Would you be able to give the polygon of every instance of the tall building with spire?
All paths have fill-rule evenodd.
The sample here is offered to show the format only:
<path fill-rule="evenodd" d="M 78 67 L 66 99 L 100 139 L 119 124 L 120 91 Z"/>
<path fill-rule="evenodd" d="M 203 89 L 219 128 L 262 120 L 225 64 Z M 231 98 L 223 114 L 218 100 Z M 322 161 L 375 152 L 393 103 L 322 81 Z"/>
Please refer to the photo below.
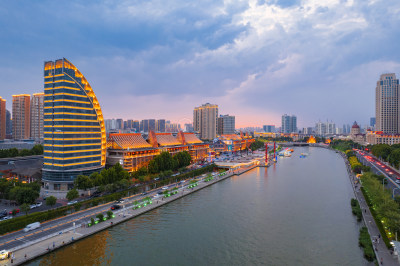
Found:
<path fill-rule="evenodd" d="M 30 94 L 21 94 L 19 95 L 13 95 L 12 97 L 13 101 L 12 106 L 12 111 L 13 131 L 13 139 L 17 140 L 24 139 L 30 139 Z"/>
<path fill-rule="evenodd" d="M 194 131 L 199 132 L 200 138 L 206 140 L 212 140 L 216 138 L 217 132 L 218 105 L 207 103 L 201 106 L 194 108 L 193 117 L 193 125 Z"/>
<path fill-rule="evenodd" d="M 388 74 L 382 74 L 377 82 L 376 89 L 376 131 L 381 131 L 387 134 L 398 134 L 400 128 L 399 111 L 399 80 L 393 72 Z"/>
<path fill-rule="evenodd" d="M 43 136 L 44 123 L 43 125 L 44 119 L 44 93 L 34 93 L 31 98 L 30 109 L 30 130 L 31 138 L 37 140 L 43 139 L 44 135 Z"/>
<path fill-rule="evenodd" d="M 96 96 L 92 88 L 89 83 L 80 71 L 70 62 L 66 58 L 53 61 L 44 62 L 44 88 L 45 92 L 44 99 L 44 152 L 43 179 L 46 188 L 53 190 L 66 190 L 72 188 L 74 179 L 79 175 L 89 175 L 104 168 L 106 160 L 106 138 L 105 125 L 101 108 Z"/>

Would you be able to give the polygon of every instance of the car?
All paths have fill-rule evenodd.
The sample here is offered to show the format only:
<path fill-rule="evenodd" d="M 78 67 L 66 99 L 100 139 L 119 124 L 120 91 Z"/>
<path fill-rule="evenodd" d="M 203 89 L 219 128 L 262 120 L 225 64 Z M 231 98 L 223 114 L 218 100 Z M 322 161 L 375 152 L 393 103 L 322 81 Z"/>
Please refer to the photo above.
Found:
<path fill-rule="evenodd" d="M 398 179 L 394 182 L 398 184 L 400 183 L 400 180 Z"/>
<path fill-rule="evenodd" d="M 168 188 L 169 187 L 166 186 L 162 187 L 162 190 L 167 190 Z"/>
<path fill-rule="evenodd" d="M 1 217 L 0 221 L 9 220 L 7 219 L 11 219 L 14 217 L 10 216 L 6 216 L 2 218 Z"/>
<path fill-rule="evenodd" d="M 41 207 L 43 203 L 44 202 L 37 202 L 36 205 L 36 207 Z"/>
<path fill-rule="evenodd" d="M 149 192 L 145 192 L 141 193 L 141 195 L 147 195 L 148 193 Z"/>
<path fill-rule="evenodd" d="M 110 209 L 113 210 L 117 210 L 122 208 L 122 206 L 115 204 L 116 205 L 112 205 Z"/>
<path fill-rule="evenodd" d="M 72 201 L 71 201 L 66 204 L 68 205 L 72 205 L 78 203 L 78 201 L 76 200 Z"/>
<path fill-rule="evenodd" d="M 20 211 L 20 209 L 15 209 L 11 211 L 10 210 L 9 214 L 12 215 L 14 210 L 17 212 L 15 213 L 19 213 Z"/>
<path fill-rule="evenodd" d="M 41 225 L 40 222 L 35 222 L 30 224 L 29 224 L 22 230 L 25 232 L 27 232 L 35 229 L 40 228 Z"/>
<path fill-rule="evenodd" d="M 125 200 L 121 198 L 121 199 L 116 200 L 117 203 L 124 203 L 125 201 Z"/>
<path fill-rule="evenodd" d="M 30 209 L 33 209 L 37 207 L 37 205 L 36 204 L 32 204 L 31 206 L 30 204 Z"/>

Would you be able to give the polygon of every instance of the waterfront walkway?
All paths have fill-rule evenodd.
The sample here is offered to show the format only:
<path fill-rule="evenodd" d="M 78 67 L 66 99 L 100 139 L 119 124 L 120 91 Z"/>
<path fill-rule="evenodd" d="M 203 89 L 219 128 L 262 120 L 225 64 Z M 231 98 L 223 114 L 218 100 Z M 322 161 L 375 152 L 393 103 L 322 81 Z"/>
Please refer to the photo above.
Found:
<path fill-rule="evenodd" d="M 365 226 L 366 226 L 371 237 L 371 241 L 373 241 L 373 245 L 377 260 L 380 265 L 399 265 L 399 263 L 396 255 L 393 254 L 386 246 L 384 242 L 380 236 L 380 232 L 377 226 L 368 206 L 366 202 L 363 194 L 360 189 L 360 185 L 356 177 L 353 172 L 345 154 L 344 153 L 340 153 L 344 159 L 346 164 L 347 171 L 356 197 L 361 207 Z"/>

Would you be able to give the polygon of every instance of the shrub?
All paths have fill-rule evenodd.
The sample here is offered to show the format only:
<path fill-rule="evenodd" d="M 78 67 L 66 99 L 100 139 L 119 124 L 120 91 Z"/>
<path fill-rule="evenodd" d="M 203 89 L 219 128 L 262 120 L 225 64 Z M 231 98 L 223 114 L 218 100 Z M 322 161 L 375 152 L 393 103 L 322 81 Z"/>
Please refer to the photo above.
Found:
<path fill-rule="evenodd" d="M 104 216 L 101 212 L 100 214 L 96 215 L 96 218 L 100 219 L 99 220 L 99 222 L 103 222 L 104 220 Z"/>

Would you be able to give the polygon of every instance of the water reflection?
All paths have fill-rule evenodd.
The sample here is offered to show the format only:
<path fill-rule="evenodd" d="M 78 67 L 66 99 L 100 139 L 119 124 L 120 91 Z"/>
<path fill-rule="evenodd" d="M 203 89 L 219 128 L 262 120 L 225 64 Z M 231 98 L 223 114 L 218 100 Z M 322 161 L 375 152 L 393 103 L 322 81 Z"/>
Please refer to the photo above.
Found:
<path fill-rule="evenodd" d="M 95 265 L 102 264 L 125 265 L 252 265 L 364 265 L 362 253 L 358 246 L 358 233 L 359 225 L 351 213 L 350 200 L 353 195 L 342 158 L 332 151 L 315 148 L 297 148 L 291 158 L 278 159 L 278 163 L 267 169 L 260 168 L 232 178 L 228 179 L 148 213 L 90 237 L 32 262 L 31 265 Z M 310 153 L 304 160 L 298 156 L 301 152 Z"/>

